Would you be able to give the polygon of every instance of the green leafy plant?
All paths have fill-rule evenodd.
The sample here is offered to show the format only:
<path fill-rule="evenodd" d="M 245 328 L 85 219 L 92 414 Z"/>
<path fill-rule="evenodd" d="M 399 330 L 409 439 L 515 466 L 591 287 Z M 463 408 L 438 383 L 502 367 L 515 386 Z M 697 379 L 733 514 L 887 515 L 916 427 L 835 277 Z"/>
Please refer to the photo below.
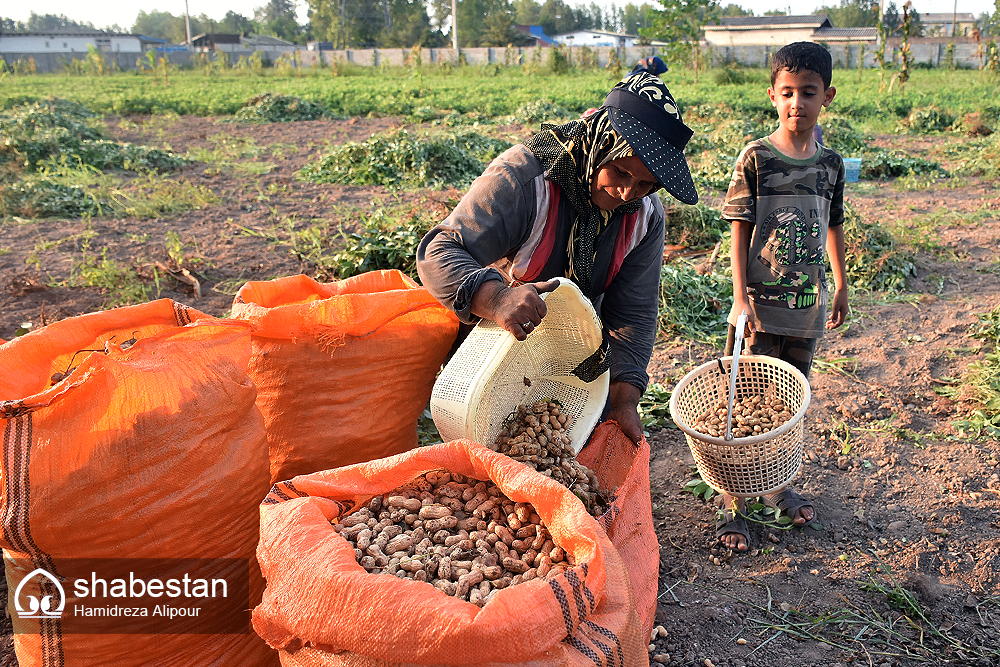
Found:
<path fill-rule="evenodd" d="M 948 176 L 947 171 L 937 162 L 909 155 L 901 151 L 891 151 L 879 149 L 864 153 L 862 157 L 861 177 L 865 179 L 888 178 L 903 176 L 911 174 L 928 174 L 944 178 Z"/>
<path fill-rule="evenodd" d="M 235 120 L 248 123 L 286 122 L 308 120 L 315 120 L 333 117 L 328 109 L 322 105 L 296 96 L 289 96 L 271 93 L 266 93 L 256 96 L 247 102 L 234 116 Z"/>
<path fill-rule="evenodd" d="M 723 219 L 719 209 L 701 203 L 691 206 L 664 202 L 666 215 L 666 242 L 670 244 L 696 248 L 710 247 L 720 241 L 729 229 L 729 223 Z"/>
<path fill-rule="evenodd" d="M 846 266 L 849 283 L 854 289 L 869 291 L 905 291 L 907 278 L 916 274 L 915 257 L 899 244 L 893 235 L 881 225 L 864 221 L 850 205 L 845 205 L 844 231 L 846 242 Z"/>
<path fill-rule="evenodd" d="M 969 335 L 974 338 L 984 340 L 988 347 L 982 360 L 970 363 L 959 381 L 942 386 L 938 392 L 968 406 L 967 413 L 952 423 L 960 433 L 978 438 L 1000 439 L 1000 307 L 989 312 L 977 314 L 977 322 L 970 327 Z"/>
<path fill-rule="evenodd" d="M 637 407 L 641 422 L 644 428 L 666 428 L 674 425 L 669 414 L 669 402 L 672 391 L 661 383 L 650 383 L 640 400 Z"/>
<path fill-rule="evenodd" d="M 718 491 L 705 482 L 696 472 L 694 478 L 688 481 L 684 486 L 684 491 L 691 493 L 697 497 L 707 501 L 719 493 Z"/>
<path fill-rule="evenodd" d="M 661 267 L 658 324 L 660 333 L 676 335 L 686 339 L 717 346 L 724 341 L 727 331 L 726 321 L 732 304 L 732 281 L 721 274 L 711 273 L 703 275 L 686 262 L 678 261 Z"/>
<path fill-rule="evenodd" d="M 299 178 L 316 183 L 332 183 L 394 187 L 466 187 L 483 172 L 485 163 L 510 146 L 509 142 L 489 138 L 471 131 L 446 134 L 416 136 L 404 129 L 375 135 L 362 143 L 352 142 L 338 147 L 319 161 L 306 166 L 299 173 Z"/>

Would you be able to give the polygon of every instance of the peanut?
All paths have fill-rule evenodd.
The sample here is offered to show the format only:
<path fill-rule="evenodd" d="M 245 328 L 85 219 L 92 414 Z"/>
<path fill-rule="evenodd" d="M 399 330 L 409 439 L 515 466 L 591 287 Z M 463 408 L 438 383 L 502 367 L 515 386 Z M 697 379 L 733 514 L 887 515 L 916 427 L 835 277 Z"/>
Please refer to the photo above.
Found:
<path fill-rule="evenodd" d="M 537 578 L 557 575 L 569 566 L 565 552 L 552 542 L 551 536 L 530 503 L 510 501 L 493 483 L 468 479 L 460 475 L 438 471 L 429 473 L 390 493 L 370 500 L 355 513 L 335 520 L 333 528 L 354 547 L 356 560 L 367 571 L 429 583 L 445 593 L 481 606 L 487 604 L 497 590 Z M 549 414 L 549 422 L 539 422 L 537 433 L 542 433 L 558 420 Z M 553 565 L 557 555 L 564 562 L 558 567 Z M 539 446 L 525 441 L 529 447 Z"/>

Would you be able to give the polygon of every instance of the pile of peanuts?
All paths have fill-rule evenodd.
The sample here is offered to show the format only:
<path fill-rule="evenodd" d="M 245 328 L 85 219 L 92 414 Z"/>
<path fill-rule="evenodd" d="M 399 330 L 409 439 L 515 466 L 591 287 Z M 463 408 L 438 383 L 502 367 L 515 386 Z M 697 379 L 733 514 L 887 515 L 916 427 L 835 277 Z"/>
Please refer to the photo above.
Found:
<path fill-rule="evenodd" d="M 429 583 L 445 593 L 482 607 L 501 589 L 533 579 L 555 576 L 572 566 L 565 551 L 554 543 L 531 504 L 510 501 L 492 482 L 475 480 L 456 473 L 437 471 L 427 473 L 408 484 L 382 496 L 376 496 L 365 506 L 334 524 L 334 529 L 354 546 L 356 559 L 368 573 L 383 573 Z"/>
<path fill-rule="evenodd" d="M 572 441 L 567 431 L 571 418 L 562 412 L 557 402 L 537 401 L 531 406 L 519 405 L 500 432 L 495 443 L 486 445 L 491 449 L 530 466 L 564 485 L 578 496 L 593 516 L 600 516 L 605 511 L 607 502 L 601 494 L 598 480 L 594 472 L 576 460 Z"/>
<path fill-rule="evenodd" d="M 732 427 L 733 438 L 755 436 L 777 429 L 793 416 L 781 399 L 775 396 L 763 397 L 759 395 L 749 395 L 743 397 L 734 403 Z M 715 437 L 726 437 L 728 405 L 727 400 L 720 400 L 697 418 L 692 425 L 693 430 Z"/>

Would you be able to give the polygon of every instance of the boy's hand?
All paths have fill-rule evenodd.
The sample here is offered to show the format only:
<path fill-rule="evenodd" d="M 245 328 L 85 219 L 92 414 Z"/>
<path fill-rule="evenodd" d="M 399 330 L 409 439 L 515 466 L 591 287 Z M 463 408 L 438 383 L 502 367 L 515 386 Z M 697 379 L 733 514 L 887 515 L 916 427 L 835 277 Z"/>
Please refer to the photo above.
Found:
<path fill-rule="evenodd" d="M 732 321 L 738 321 L 739 315 L 745 310 L 748 316 L 746 322 L 746 330 L 743 335 L 745 336 L 755 331 L 753 320 L 752 312 L 750 308 L 748 296 L 744 295 L 741 297 L 734 295 L 734 302 L 730 316 Z"/>
<path fill-rule="evenodd" d="M 826 329 L 834 329 L 844 324 L 848 314 L 848 293 L 847 289 L 837 289 L 834 294 L 830 309 L 828 320 L 826 324 Z"/>

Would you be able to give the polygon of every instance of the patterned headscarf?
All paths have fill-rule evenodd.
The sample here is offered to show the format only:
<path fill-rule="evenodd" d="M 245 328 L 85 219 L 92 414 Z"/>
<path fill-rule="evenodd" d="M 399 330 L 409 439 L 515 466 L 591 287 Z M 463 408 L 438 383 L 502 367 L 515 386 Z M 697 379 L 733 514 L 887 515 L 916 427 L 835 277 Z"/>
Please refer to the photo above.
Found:
<path fill-rule="evenodd" d="M 607 107 L 603 107 L 586 118 L 561 125 L 543 124 L 541 130 L 522 142 L 540 162 L 546 173 L 546 178 L 559 185 L 564 196 L 568 198 L 576 213 L 568 244 L 569 268 L 568 275 L 589 298 L 592 290 L 592 275 L 596 254 L 595 242 L 597 237 L 607 226 L 615 213 L 635 213 L 641 206 L 641 200 L 626 203 L 612 211 L 603 211 L 591 202 L 591 183 L 594 175 L 601 166 L 613 160 L 634 155 L 631 145 L 612 127 Z"/>

